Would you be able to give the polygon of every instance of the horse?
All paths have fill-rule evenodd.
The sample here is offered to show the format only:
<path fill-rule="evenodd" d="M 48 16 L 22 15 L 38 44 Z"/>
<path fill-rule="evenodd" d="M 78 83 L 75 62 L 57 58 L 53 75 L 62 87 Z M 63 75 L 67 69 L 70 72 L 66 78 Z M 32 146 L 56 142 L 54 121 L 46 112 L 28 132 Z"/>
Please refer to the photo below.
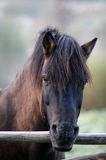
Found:
<path fill-rule="evenodd" d="M 7 88 L 0 90 L 0 131 L 50 131 L 51 143 L 45 143 L 47 144 L 31 142 L 27 143 L 23 142 L 0 142 L 0 159 L 5 160 L 59 160 L 64 158 L 64 152 L 71 150 L 78 134 L 79 130 L 77 123 L 78 118 L 80 113 L 83 96 L 83 92 L 85 84 L 91 79 L 89 70 L 86 63 L 88 58 L 96 43 L 97 37 L 87 43 L 80 46 L 74 38 L 55 29 L 50 28 L 46 28 L 40 33 L 33 52 L 26 62 L 23 67 L 16 75 L 16 77 Z"/>

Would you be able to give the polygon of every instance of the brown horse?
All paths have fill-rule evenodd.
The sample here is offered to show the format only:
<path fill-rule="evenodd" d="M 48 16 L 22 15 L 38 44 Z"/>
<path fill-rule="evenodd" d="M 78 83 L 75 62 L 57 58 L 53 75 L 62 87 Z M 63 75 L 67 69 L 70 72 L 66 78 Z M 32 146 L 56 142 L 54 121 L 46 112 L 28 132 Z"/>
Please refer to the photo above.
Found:
<path fill-rule="evenodd" d="M 6 142 L 0 142 L 0 160 L 59 160 L 65 157 L 63 151 L 67 151 L 71 149 L 76 138 L 78 134 L 79 128 L 77 125 L 77 120 L 80 112 L 82 100 L 84 86 L 89 80 L 90 76 L 86 65 L 86 61 L 95 45 L 97 38 L 81 46 L 70 36 L 61 33 L 56 30 L 50 29 L 45 29 L 40 35 L 36 44 L 35 50 L 32 55 L 28 60 L 21 71 L 16 75 L 16 78 L 9 87 L 1 91 L 0 92 L 0 131 L 45 131 L 50 130 L 51 144 L 33 143 L 34 142 L 26 143 L 14 142 L 10 143 Z"/>

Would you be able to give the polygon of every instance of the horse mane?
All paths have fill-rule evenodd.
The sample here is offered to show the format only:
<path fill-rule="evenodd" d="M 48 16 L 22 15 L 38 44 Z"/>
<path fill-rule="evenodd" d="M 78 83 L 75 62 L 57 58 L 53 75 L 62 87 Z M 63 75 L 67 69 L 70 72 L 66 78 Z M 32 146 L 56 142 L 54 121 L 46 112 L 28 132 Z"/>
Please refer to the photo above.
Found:
<path fill-rule="evenodd" d="M 41 75 L 42 69 L 44 62 L 45 56 L 43 50 L 43 38 L 46 32 L 51 32 L 56 42 L 56 47 L 55 51 L 51 54 L 48 64 L 46 68 L 46 72 L 48 76 L 49 80 L 58 85 L 60 85 L 64 87 L 73 77 L 76 85 L 81 85 L 81 83 L 84 83 L 89 81 L 90 79 L 90 75 L 89 70 L 85 62 L 85 60 L 82 54 L 83 50 L 75 40 L 73 37 L 63 34 L 59 32 L 55 29 L 48 28 L 41 32 L 36 44 L 34 52 L 32 56 L 31 73 L 33 76 L 34 74 L 35 82 L 40 85 L 41 85 Z"/>

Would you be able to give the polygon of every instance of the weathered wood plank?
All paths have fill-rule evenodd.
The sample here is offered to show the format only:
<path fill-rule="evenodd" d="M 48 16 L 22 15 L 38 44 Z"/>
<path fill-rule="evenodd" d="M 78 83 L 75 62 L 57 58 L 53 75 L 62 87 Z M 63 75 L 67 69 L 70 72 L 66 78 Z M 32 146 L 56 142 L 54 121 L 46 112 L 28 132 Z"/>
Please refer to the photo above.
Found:
<path fill-rule="evenodd" d="M 23 141 L 30 142 L 30 141 L 42 143 L 50 143 L 50 135 L 48 131 L 36 132 L 22 132 L 6 131 L 7 132 L 1 131 L 0 134 L 0 141 L 10 141 L 8 142 L 12 141 L 10 142 L 15 141 Z M 77 138 L 75 142 L 75 144 L 79 144 L 83 145 L 81 144 L 88 145 L 96 144 L 101 145 L 106 145 L 106 133 L 80 133 Z"/>

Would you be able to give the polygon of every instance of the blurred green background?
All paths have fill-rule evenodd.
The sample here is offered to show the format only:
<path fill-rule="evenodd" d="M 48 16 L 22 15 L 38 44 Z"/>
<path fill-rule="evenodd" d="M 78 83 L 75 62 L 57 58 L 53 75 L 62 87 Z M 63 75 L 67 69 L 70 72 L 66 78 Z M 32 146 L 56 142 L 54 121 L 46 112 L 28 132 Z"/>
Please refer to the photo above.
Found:
<path fill-rule="evenodd" d="M 99 37 L 97 43 L 88 61 L 88 65 L 90 69 L 92 77 L 92 84 L 87 84 L 85 89 L 82 110 L 79 120 L 80 132 L 106 132 L 106 50 L 106 0 L 43 0 L 45 1 L 37 0 L 0 0 L 0 87 L 4 88 L 11 83 L 11 82 L 15 77 L 16 72 L 20 69 L 25 62 L 28 57 L 32 52 L 38 36 L 40 31 L 48 26 L 53 26 L 51 27 L 57 28 L 61 31 L 71 35 L 81 44 L 91 40 L 95 37 Z M 106 146 L 78 146 L 78 145 L 74 147 L 72 151 L 66 154 L 68 156 L 72 156 L 83 155 L 102 151 L 106 151 Z"/>

